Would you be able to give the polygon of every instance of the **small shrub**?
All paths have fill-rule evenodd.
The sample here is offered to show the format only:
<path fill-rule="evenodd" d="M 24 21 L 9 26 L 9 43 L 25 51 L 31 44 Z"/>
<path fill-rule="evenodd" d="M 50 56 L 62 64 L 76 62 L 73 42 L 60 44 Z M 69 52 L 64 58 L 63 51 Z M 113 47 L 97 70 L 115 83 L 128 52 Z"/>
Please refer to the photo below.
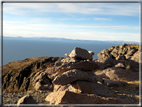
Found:
<path fill-rule="evenodd" d="M 126 70 L 129 70 L 131 66 L 130 65 L 130 61 L 128 62 L 125 61 L 125 64 L 126 68 L 125 66 Z"/>
<path fill-rule="evenodd" d="M 129 70 L 130 69 L 130 65 L 128 65 L 130 64 L 126 65 L 126 70 Z"/>

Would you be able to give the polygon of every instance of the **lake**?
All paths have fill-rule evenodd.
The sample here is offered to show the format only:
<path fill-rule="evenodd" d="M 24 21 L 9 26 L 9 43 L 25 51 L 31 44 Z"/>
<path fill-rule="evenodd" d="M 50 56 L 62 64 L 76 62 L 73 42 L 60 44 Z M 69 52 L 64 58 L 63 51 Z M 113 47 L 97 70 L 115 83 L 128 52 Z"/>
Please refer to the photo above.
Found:
<path fill-rule="evenodd" d="M 68 53 L 69 53 L 76 47 L 80 47 L 85 49 L 89 51 L 93 51 L 95 54 L 93 58 L 95 59 L 99 58 L 97 56 L 97 54 L 104 49 L 109 48 L 111 46 L 121 45 L 119 44 L 121 43 L 114 43 L 116 42 L 110 43 L 104 43 L 84 41 L 69 41 L 61 40 L 57 41 L 52 41 L 44 39 L 34 39 L 16 38 L 3 38 L 3 65 L 4 65 L 10 62 L 20 60 L 24 60 L 25 58 L 36 57 L 46 56 L 59 57 L 67 57 L 63 54 Z"/>

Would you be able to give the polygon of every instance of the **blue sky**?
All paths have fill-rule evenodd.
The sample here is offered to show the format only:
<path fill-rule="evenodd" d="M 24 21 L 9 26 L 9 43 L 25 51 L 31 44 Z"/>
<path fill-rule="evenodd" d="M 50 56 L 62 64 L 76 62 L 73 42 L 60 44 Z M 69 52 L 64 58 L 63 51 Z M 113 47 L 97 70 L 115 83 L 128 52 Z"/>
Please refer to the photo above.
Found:
<path fill-rule="evenodd" d="M 93 40 L 118 41 L 120 40 L 129 41 L 134 41 L 139 42 L 140 40 L 140 27 L 139 29 L 140 23 L 139 25 L 140 18 L 139 20 L 140 12 L 140 4 L 138 3 L 4 3 L 3 6 L 3 36 L 14 37 L 20 36 L 25 37 L 49 37 L 66 38 L 70 39 Z"/>

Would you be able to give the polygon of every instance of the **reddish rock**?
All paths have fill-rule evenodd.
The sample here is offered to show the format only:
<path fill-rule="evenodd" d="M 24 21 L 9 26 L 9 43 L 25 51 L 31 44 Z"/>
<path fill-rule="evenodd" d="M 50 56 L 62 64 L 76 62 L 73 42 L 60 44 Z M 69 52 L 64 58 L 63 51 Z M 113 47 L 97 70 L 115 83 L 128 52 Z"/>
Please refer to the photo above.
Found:
<path fill-rule="evenodd" d="M 130 70 L 126 70 L 121 68 L 111 67 L 113 68 L 108 68 L 104 70 L 103 70 L 100 72 L 95 72 L 96 75 L 100 77 L 102 77 L 102 76 L 106 78 L 106 77 L 110 79 L 111 80 L 116 80 L 125 79 L 123 78 L 130 80 L 134 80 L 139 79 L 139 73 L 137 72 L 133 72 Z"/>
<path fill-rule="evenodd" d="M 79 61 L 81 62 L 71 63 L 65 63 L 67 62 L 63 63 L 61 64 L 63 65 L 57 66 L 56 65 L 55 70 L 59 73 L 57 74 L 61 74 L 67 71 L 72 69 L 76 69 L 86 71 L 97 71 L 95 70 L 99 69 L 100 66 L 96 63 L 93 61 Z"/>
<path fill-rule="evenodd" d="M 77 80 L 81 80 L 92 81 L 96 82 L 98 79 L 98 78 L 95 74 L 91 72 L 87 72 L 79 70 L 73 69 L 74 70 L 70 70 L 66 72 L 64 72 L 64 73 L 57 76 L 55 78 L 52 82 L 53 84 L 60 85 L 65 85 L 73 82 Z"/>
<path fill-rule="evenodd" d="M 122 100 L 111 97 L 104 97 L 96 96 L 93 94 L 84 94 L 76 93 L 68 91 L 56 91 L 58 92 L 53 92 L 48 95 L 45 100 L 48 102 L 50 102 L 50 104 L 124 104 L 124 102 Z M 125 103 L 127 103 L 126 101 Z"/>
<path fill-rule="evenodd" d="M 101 96 L 108 96 L 106 97 L 111 96 L 112 96 L 112 94 L 107 88 L 107 87 L 102 84 L 97 83 L 95 82 L 81 81 L 77 81 L 73 83 L 70 84 L 74 87 L 74 88 L 79 89 L 82 93 L 93 94 Z"/>

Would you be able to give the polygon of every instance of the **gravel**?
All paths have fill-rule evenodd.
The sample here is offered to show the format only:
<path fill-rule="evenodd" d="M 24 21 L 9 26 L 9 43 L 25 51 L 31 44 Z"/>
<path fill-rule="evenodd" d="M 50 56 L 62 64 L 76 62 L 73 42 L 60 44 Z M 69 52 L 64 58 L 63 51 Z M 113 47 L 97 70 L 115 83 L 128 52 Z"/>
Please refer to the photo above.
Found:
<path fill-rule="evenodd" d="M 33 98 L 34 99 L 39 103 L 37 104 L 50 104 L 46 101 L 45 100 L 45 99 L 47 96 L 51 91 L 47 90 L 49 91 L 45 90 L 39 91 L 32 90 L 30 91 L 18 93 L 10 93 L 6 91 L 2 93 L 3 102 L 2 100 L 3 104 L 17 104 L 17 101 L 24 96 L 28 94 L 30 94 Z"/>

